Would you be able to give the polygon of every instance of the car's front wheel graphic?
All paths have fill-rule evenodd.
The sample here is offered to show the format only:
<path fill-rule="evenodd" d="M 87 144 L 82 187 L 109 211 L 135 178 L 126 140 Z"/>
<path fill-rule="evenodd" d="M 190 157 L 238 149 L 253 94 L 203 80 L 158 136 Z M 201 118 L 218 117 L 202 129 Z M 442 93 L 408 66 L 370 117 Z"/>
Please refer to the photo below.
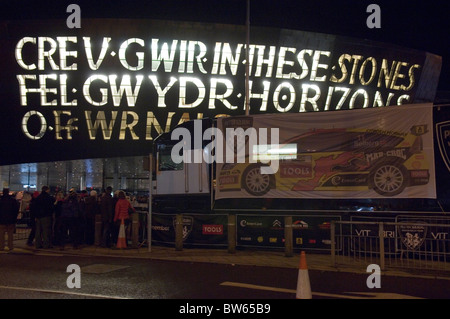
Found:
<path fill-rule="evenodd" d="M 391 164 L 387 163 L 383 163 L 375 167 L 371 175 L 371 179 L 372 185 L 374 190 L 381 195 L 386 196 L 394 196 L 399 194 L 403 191 L 406 186 L 407 182 L 407 170 L 401 165 Z"/>
<path fill-rule="evenodd" d="M 272 179 L 270 175 L 266 174 L 262 174 L 260 166 L 249 166 L 244 172 L 243 176 L 242 185 L 245 190 L 252 195 L 257 196 L 261 196 L 267 193 L 271 188 L 272 183 Z"/>

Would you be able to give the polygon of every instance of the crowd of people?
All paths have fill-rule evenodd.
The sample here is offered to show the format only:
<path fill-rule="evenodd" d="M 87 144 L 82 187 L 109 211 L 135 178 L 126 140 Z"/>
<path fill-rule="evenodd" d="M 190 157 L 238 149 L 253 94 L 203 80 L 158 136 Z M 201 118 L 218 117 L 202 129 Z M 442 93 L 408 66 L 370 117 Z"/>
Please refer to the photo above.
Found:
<path fill-rule="evenodd" d="M 61 251 L 70 243 L 76 250 L 82 245 L 95 245 L 95 230 L 96 216 L 100 216 L 101 224 L 101 233 L 100 246 L 112 248 L 116 245 L 119 229 L 122 219 L 127 228 L 131 223 L 131 213 L 136 212 L 125 192 L 120 190 L 113 193 L 110 186 L 99 194 L 95 190 L 78 192 L 73 188 L 67 193 L 59 191 L 53 196 L 48 186 L 43 186 L 40 192 L 35 190 L 26 209 L 29 213 L 31 231 L 27 240 L 27 244 L 41 250 L 60 246 Z M 8 233 L 8 249 L 13 250 L 13 243 L 12 236 L 19 212 L 22 208 L 14 197 L 9 194 L 9 189 L 4 189 L 0 201 L 0 251 L 5 247 L 5 233 Z"/>

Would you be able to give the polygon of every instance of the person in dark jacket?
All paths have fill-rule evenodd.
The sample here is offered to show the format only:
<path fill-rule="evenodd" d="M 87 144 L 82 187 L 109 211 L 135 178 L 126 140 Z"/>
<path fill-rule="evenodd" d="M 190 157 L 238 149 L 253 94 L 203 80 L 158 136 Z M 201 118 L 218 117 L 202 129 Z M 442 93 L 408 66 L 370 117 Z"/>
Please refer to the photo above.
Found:
<path fill-rule="evenodd" d="M 74 249 L 78 248 L 81 240 L 80 235 L 80 205 L 77 194 L 74 190 L 70 190 L 69 195 L 63 200 L 61 208 L 61 216 L 60 214 L 61 222 L 61 229 L 60 246 L 61 250 L 64 250 L 68 237 L 71 241 Z"/>
<path fill-rule="evenodd" d="M 112 195 L 111 196 L 112 191 L 112 187 L 108 186 L 105 192 L 103 192 L 100 201 L 100 207 L 102 226 L 102 230 L 101 247 L 110 247 L 114 241 L 113 236 L 112 238 L 113 232 L 113 221 L 115 205 Z"/>
<path fill-rule="evenodd" d="M 87 225 L 86 212 L 86 206 L 85 202 L 88 195 L 87 190 L 83 190 L 79 193 L 78 198 L 80 206 L 80 237 L 81 243 L 86 244 L 87 242 L 87 235 L 86 228 L 87 230 L 86 223 Z"/>
<path fill-rule="evenodd" d="M 19 210 L 19 203 L 13 197 L 9 195 L 9 189 L 3 189 L 3 194 L 0 200 L 0 250 L 3 251 L 5 246 L 5 233 L 9 234 L 8 235 L 8 247 L 10 251 L 13 250 L 13 237 L 16 221 L 17 223 L 17 217 Z"/>
<path fill-rule="evenodd" d="M 84 203 L 85 231 L 85 243 L 88 245 L 93 245 L 95 242 L 95 216 L 100 214 L 100 208 L 99 203 L 97 197 L 97 192 L 94 190 L 92 190 L 89 195 L 90 196 L 85 197 Z"/>
<path fill-rule="evenodd" d="M 39 191 L 35 191 L 33 194 L 29 204 L 29 212 L 30 220 L 29 225 L 31 229 L 29 236 L 27 240 L 27 245 L 29 246 L 33 246 L 33 243 L 35 239 L 36 229 L 36 217 L 35 210 L 36 212 L 36 207 L 35 202 L 36 204 L 36 198 L 40 195 Z"/>
<path fill-rule="evenodd" d="M 61 215 L 62 205 L 64 198 L 64 193 L 60 190 L 56 195 L 55 201 L 54 204 L 54 216 L 53 229 L 52 227 L 53 233 L 53 238 L 52 242 L 54 246 L 60 245 L 61 235 Z"/>
<path fill-rule="evenodd" d="M 36 221 L 36 227 L 35 246 L 37 249 L 42 248 L 46 249 L 51 248 L 52 228 L 52 219 L 54 211 L 54 204 L 55 200 L 50 194 L 50 190 L 48 186 L 43 186 L 41 193 L 36 199 L 36 209 L 35 213 Z"/>

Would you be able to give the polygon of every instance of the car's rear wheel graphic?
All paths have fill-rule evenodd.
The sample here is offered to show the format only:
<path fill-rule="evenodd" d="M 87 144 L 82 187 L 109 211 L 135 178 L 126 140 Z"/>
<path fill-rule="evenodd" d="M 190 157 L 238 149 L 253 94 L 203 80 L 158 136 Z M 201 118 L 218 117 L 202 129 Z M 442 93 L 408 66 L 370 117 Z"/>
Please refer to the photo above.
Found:
<path fill-rule="evenodd" d="M 374 190 L 381 195 L 386 196 L 394 196 L 401 193 L 407 185 L 407 171 L 402 164 L 399 165 L 385 162 L 378 165 L 372 170 L 371 177 L 371 182 Z"/>
<path fill-rule="evenodd" d="M 257 165 L 253 165 L 248 167 L 244 172 L 242 181 L 242 185 L 245 190 L 252 195 L 257 196 L 261 196 L 265 194 L 270 191 L 272 183 L 272 178 L 270 175 L 261 173 L 261 166 Z"/>

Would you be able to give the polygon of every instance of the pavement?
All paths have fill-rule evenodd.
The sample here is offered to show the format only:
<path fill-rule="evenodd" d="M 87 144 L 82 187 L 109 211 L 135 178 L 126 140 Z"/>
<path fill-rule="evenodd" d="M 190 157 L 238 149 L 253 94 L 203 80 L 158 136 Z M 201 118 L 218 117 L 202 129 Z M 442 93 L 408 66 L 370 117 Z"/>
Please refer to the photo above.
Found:
<path fill-rule="evenodd" d="M 138 258 L 160 260 L 212 263 L 219 263 L 239 265 L 260 266 L 291 268 L 299 268 L 300 254 L 295 254 L 291 257 L 286 257 L 284 252 L 280 251 L 273 251 L 249 249 L 236 249 L 234 253 L 228 252 L 228 248 L 193 248 L 185 247 L 181 250 L 177 250 L 174 246 L 158 245 L 153 244 L 150 248 L 146 245 L 138 248 L 132 248 L 130 244 L 127 248 L 120 249 L 116 248 L 106 248 L 94 245 L 83 245 L 76 249 L 68 244 L 63 251 L 58 247 L 47 249 L 38 249 L 26 245 L 26 240 L 14 240 L 14 249 L 11 253 L 43 254 L 93 256 L 97 256 L 123 258 Z M 330 263 L 331 260 L 329 255 L 314 255 L 316 267 L 320 258 L 320 264 Z M 5 248 L 5 254 L 8 248 Z"/>
<path fill-rule="evenodd" d="M 10 252 L 6 249 L 2 253 L 48 255 L 97 256 L 121 258 L 140 258 L 154 260 L 179 261 L 195 263 L 215 263 L 235 265 L 258 266 L 281 268 L 291 268 L 298 269 L 300 262 L 300 252 L 295 251 L 291 256 L 287 256 L 284 250 L 264 250 L 252 248 L 239 248 L 230 253 L 226 247 L 222 248 L 193 248 L 183 247 L 180 251 L 173 246 L 164 246 L 152 244 L 149 248 L 147 244 L 137 248 L 128 247 L 123 249 L 113 248 L 104 248 L 99 246 L 93 245 L 88 246 L 84 245 L 77 249 L 73 249 L 69 244 L 63 251 L 58 247 L 47 249 L 38 249 L 26 245 L 26 240 L 14 240 L 14 250 Z M 306 251 L 307 268 L 311 270 L 328 271 L 347 272 L 367 274 L 367 267 L 370 263 L 366 265 L 350 261 L 337 265 L 333 265 L 330 253 L 326 252 L 317 253 Z M 450 279 L 450 274 L 446 273 L 436 272 L 427 273 L 411 269 L 388 269 L 383 271 L 383 275 L 430 278 Z"/>

